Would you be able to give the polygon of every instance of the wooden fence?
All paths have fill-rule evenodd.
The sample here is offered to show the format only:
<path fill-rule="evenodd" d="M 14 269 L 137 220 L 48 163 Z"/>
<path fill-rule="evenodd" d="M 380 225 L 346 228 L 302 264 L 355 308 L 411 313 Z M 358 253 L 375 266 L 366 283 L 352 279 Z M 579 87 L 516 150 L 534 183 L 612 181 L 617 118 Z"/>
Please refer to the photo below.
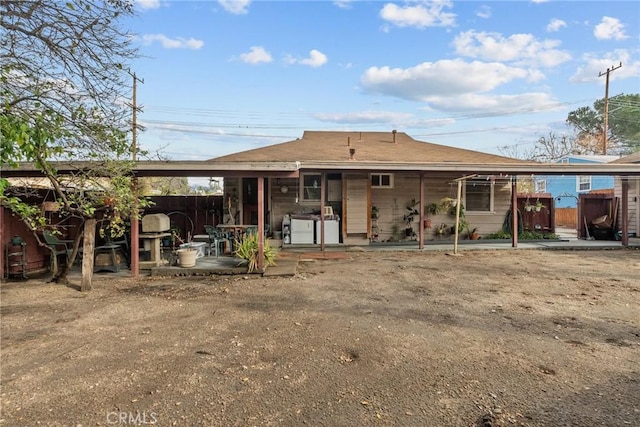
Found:
<path fill-rule="evenodd" d="M 555 208 L 555 225 L 568 228 L 577 228 L 577 208 Z"/>

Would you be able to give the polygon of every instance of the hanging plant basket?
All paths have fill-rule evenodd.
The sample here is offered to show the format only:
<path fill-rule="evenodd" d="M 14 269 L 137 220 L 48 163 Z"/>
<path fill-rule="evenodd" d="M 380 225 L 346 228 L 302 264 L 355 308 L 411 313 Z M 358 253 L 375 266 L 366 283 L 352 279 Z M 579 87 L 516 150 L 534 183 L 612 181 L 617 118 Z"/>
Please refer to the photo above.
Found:
<path fill-rule="evenodd" d="M 42 203 L 42 209 L 46 212 L 56 212 L 60 210 L 60 205 L 58 202 L 50 201 L 46 201 Z"/>

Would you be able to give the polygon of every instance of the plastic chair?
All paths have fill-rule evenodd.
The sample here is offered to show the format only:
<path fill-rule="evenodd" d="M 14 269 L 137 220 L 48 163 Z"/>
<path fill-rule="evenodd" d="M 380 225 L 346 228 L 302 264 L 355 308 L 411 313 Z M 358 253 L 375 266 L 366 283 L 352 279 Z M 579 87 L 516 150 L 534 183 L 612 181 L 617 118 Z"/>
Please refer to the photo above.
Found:
<path fill-rule="evenodd" d="M 257 234 L 258 230 L 258 227 L 256 226 L 248 226 L 250 227 L 246 227 L 245 231 L 245 235 L 252 235 Z"/>
<path fill-rule="evenodd" d="M 53 257 L 58 257 L 64 255 L 67 263 L 71 255 L 72 251 L 73 240 L 64 240 L 60 239 L 49 230 L 45 230 L 43 233 L 43 237 L 47 245 L 51 248 L 53 252 L 51 260 L 50 268 L 53 269 Z"/>
<path fill-rule="evenodd" d="M 220 256 L 219 255 L 220 244 L 226 242 L 228 239 L 226 235 L 220 230 L 210 225 L 205 225 L 204 227 L 209 237 L 209 252 L 210 254 L 213 248 L 216 257 Z"/>

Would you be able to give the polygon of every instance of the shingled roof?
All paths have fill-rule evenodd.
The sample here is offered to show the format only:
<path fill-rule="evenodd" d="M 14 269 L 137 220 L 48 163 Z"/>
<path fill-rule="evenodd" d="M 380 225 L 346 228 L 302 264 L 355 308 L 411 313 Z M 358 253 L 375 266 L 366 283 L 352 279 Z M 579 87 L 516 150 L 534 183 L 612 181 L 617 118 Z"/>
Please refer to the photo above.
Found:
<path fill-rule="evenodd" d="M 633 163 L 640 163 L 640 151 L 621 158 L 610 163 L 622 164 Z"/>
<path fill-rule="evenodd" d="M 359 161 L 368 162 L 419 163 L 443 163 L 452 162 L 470 164 L 480 164 L 529 163 L 516 159 L 416 140 L 403 132 L 355 132 L 333 131 L 305 131 L 302 138 L 282 143 L 211 159 L 211 162 L 347 162 L 351 163 Z M 351 148 L 355 151 L 352 160 L 350 153 Z"/>

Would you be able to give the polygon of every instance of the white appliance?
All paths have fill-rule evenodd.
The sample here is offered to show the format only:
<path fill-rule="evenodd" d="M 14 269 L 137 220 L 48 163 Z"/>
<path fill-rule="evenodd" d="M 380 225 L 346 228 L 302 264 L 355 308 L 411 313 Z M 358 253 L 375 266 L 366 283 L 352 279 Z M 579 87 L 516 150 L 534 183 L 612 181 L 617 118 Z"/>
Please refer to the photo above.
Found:
<path fill-rule="evenodd" d="M 325 219 L 324 224 L 325 228 L 325 232 L 324 236 L 325 240 L 325 244 L 339 244 L 339 220 L 331 220 Z M 316 243 L 321 245 L 321 221 L 317 219 L 316 224 Z"/>
<path fill-rule="evenodd" d="M 290 231 L 292 244 L 314 244 L 314 219 L 301 219 L 291 218 Z"/>

